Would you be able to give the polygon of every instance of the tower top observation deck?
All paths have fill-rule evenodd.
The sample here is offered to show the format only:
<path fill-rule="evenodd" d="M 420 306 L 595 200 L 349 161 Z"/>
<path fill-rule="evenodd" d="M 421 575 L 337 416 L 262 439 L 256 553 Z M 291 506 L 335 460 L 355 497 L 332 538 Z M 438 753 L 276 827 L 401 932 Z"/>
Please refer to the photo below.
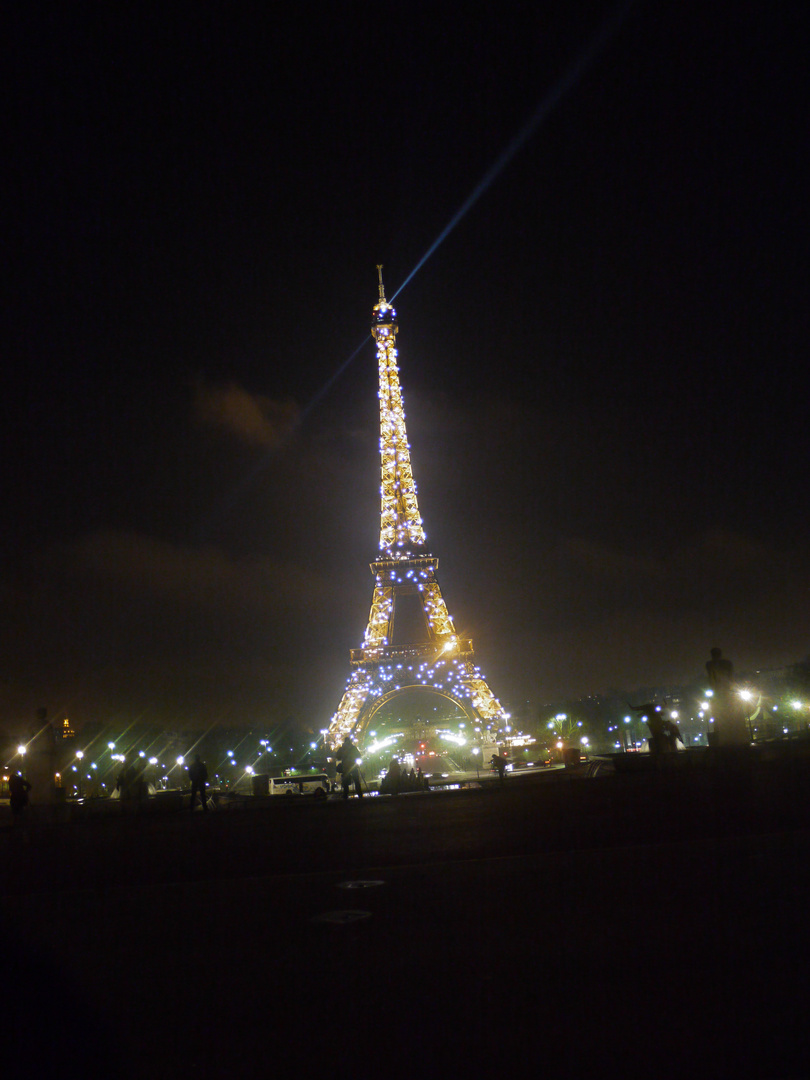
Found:
<path fill-rule="evenodd" d="M 382 276 L 382 265 L 377 266 L 379 282 L 379 300 L 373 309 L 373 319 L 372 332 L 376 338 L 375 330 L 379 327 L 393 327 L 393 332 L 397 333 L 397 317 L 396 312 L 392 305 L 388 303 L 385 297 Z"/>

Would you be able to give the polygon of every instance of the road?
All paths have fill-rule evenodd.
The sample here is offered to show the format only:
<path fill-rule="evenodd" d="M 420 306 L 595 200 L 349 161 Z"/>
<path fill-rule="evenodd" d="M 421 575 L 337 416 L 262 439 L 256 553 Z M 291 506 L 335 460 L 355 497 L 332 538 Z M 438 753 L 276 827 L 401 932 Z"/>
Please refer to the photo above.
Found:
<path fill-rule="evenodd" d="M 1 832 L 6 872 L 1 903 L 8 984 L 15 986 L 11 1048 L 34 1074 L 79 1063 L 85 1076 L 221 1076 L 236 1070 L 259 1076 L 352 1068 L 362 1075 L 544 1069 L 562 1075 L 807 1076 L 810 1054 L 804 1020 L 810 884 L 810 830 L 805 769 L 606 777 L 601 779 L 510 777 L 503 787 L 358 800 L 282 800 L 241 811 L 110 817 Z"/>

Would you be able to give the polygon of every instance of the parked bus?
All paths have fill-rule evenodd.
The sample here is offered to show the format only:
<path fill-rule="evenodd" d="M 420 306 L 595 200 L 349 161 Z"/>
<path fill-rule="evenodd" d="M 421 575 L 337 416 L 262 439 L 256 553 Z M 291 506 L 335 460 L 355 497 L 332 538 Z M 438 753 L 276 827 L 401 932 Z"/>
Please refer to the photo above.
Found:
<path fill-rule="evenodd" d="M 290 796 L 295 795 L 313 795 L 317 798 L 323 798 L 331 791 L 331 785 L 328 776 L 324 773 L 314 773 L 302 775 L 269 778 L 269 795 L 276 795 L 282 794 Z"/>

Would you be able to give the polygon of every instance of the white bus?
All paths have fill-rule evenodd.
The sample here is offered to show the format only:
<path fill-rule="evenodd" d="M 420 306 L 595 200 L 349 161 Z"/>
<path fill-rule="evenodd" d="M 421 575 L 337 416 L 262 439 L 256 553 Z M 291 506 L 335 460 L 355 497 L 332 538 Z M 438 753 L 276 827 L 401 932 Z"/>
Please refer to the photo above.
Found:
<path fill-rule="evenodd" d="M 328 795 L 331 790 L 330 780 L 325 773 L 312 773 L 303 775 L 273 778 L 269 778 L 269 795 L 313 795 L 317 798 L 323 798 Z"/>

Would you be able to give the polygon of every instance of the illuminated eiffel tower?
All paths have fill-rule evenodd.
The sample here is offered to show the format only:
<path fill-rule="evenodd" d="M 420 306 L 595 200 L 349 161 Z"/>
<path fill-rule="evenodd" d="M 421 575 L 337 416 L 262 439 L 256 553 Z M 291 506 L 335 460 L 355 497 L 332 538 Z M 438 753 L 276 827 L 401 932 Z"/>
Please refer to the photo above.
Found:
<path fill-rule="evenodd" d="M 375 584 L 369 619 L 362 647 L 350 651 L 351 672 L 344 695 L 324 738 L 334 748 L 348 735 L 361 740 L 378 711 L 394 697 L 415 690 L 431 690 L 461 708 L 476 729 L 500 728 L 508 717 L 474 662 L 472 640 L 458 636 L 442 595 L 436 575 L 439 560 L 428 552 L 411 466 L 397 359 L 397 319 L 395 309 L 386 301 L 382 278 L 382 267 L 378 265 L 379 299 L 373 310 L 372 334 L 376 342 L 379 379 L 381 475 L 381 513 L 380 554 L 370 565 Z"/>

